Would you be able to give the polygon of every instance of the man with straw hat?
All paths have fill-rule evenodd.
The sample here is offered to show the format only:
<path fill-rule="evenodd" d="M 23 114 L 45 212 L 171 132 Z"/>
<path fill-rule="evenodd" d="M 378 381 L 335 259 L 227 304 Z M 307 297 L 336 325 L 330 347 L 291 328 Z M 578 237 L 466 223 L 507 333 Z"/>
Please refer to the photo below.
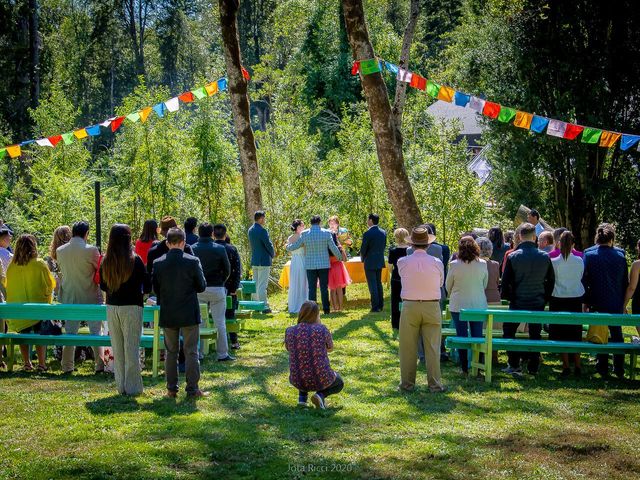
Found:
<path fill-rule="evenodd" d="M 433 392 L 441 392 L 446 389 L 441 383 L 440 360 L 441 328 L 441 313 L 440 306 L 441 290 L 444 280 L 444 266 L 440 260 L 427 254 L 426 250 L 436 237 L 424 226 L 413 228 L 409 241 L 414 249 L 414 254 L 398 259 L 398 269 L 402 283 L 401 295 L 403 306 L 400 319 L 399 342 L 401 376 L 400 391 L 413 391 L 415 387 L 417 364 L 417 345 L 421 336 L 424 345 L 429 389 Z"/>

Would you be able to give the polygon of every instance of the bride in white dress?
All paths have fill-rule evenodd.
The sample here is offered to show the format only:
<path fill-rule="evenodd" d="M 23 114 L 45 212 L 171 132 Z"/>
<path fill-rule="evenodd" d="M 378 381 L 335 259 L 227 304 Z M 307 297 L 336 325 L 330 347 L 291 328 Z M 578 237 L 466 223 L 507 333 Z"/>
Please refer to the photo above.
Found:
<path fill-rule="evenodd" d="M 300 248 L 292 252 L 292 256 L 290 264 L 288 302 L 288 309 L 290 313 L 297 314 L 302 304 L 308 300 L 308 284 L 304 259 L 304 248 Z M 290 228 L 295 232 L 286 240 L 288 244 L 294 243 L 298 239 L 305 228 L 305 223 L 301 220 L 294 220 Z"/>

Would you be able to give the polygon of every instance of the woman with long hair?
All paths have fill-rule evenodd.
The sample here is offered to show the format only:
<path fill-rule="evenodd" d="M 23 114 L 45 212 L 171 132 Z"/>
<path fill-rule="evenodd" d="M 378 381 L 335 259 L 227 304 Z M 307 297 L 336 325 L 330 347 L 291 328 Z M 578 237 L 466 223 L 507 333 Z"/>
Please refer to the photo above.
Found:
<path fill-rule="evenodd" d="M 499 263 L 499 270 L 502 270 L 502 265 L 506 251 L 510 249 L 511 245 L 506 241 L 502 229 L 499 227 L 494 227 L 489 229 L 487 236 L 490 241 L 492 245 L 492 253 L 490 259 Z"/>
<path fill-rule="evenodd" d="M 64 245 L 70 241 L 72 236 L 72 232 L 70 226 L 64 225 L 56 228 L 54 231 L 51 243 L 49 247 L 49 255 L 45 259 L 50 270 L 56 281 L 56 287 L 54 292 L 57 296 L 59 287 L 62 282 L 62 275 L 57 260 L 57 250 L 60 246 Z"/>
<path fill-rule="evenodd" d="M 624 299 L 625 313 L 627 310 L 627 306 L 630 299 L 632 302 L 632 314 L 640 314 L 640 289 L 638 286 L 640 275 L 640 240 L 638 240 L 636 247 L 636 252 L 637 258 L 632 264 L 629 276 L 629 285 Z M 640 325 L 636 328 L 640 336 Z M 633 339 L 636 341 L 640 343 L 640 340 Z"/>
<path fill-rule="evenodd" d="M 400 317 L 401 290 L 402 286 L 397 264 L 399 259 L 406 256 L 409 245 L 409 233 L 407 229 L 403 228 L 398 228 L 393 232 L 395 245 L 389 249 L 388 259 L 388 263 L 391 270 L 391 323 L 394 338 L 397 338 L 399 333 Z"/>
<path fill-rule="evenodd" d="M 288 309 L 290 314 L 297 314 L 304 302 L 308 300 L 308 293 L 309 291 L 304 259 L 304 247 L 292 252 L 289 271 Z M 295 219 L 290 226 L 292 233 L 287 239 L 287 243 L 290 244 L 296 241 L 305 229 L 305 224 L 301 219 Z"/>
<path fill-rule="evenodd" d="M 151 280 L 140 257 L 135 254 L 132 247 L 130 226 L 123 224 L 115 224 L 111 229 L 106 253 L 100 267 L 100 287 L 106 294 L 107 318 L 114 359 L 114 372 L 117 389 L 120 394 L 133 396 L 141 394 L 143 390 L 142 376 L 140 371 L 139 350 L 142 329 L 143 295 L 151 291 Z"/>
<path fill-rule="evenodd" d="M 56 282 L 45 262 L 38 258 L 37 245 L 36 239 L 33 235 L 23 234 L 17 240 L 13 257 L 6 271 L 6 289 L 7 295 L 6 302 L 11 303 L 51 303 L 53 290 Z M 40 333 L 41 321 L 37 320 L 7 320 L 8 330 L 23 333 Z M 46 346 L 35 346 L 38 358 L 38 371 L 43 372 L 47 370 L 46 361 Z M 29 345 L 19 345 L 24 363 L 24 370 L 33 371 L 33 366 L 29 357 Z"/>
<path fill-rule="evenodd" d="M 147 256 L 150 249 L 158 239 L 158 225 L 157 220 L 151 219 L 145 221 L 140 237 L 136 240 L 135 247 L 135 252 L 141 259 L 144 265 L 147 266 Z"/>

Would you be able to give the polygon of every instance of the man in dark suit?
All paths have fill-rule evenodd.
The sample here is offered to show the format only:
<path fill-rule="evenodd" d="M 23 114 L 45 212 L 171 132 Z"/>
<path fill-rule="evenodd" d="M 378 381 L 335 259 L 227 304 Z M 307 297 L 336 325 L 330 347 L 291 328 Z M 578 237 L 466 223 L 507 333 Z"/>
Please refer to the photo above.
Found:
<path fill-rule="evenodd" d="M 167 397 L 175 398 L 179 389 L 178 368 L 178 357 L 181 333 L 183 338 L 186 364 L 186 392 L 189 397 L 201 397 L 206 395 L 200 390 L 198 385 L 200 374 L 198 355 L 199 327 L 201 321 L 199 303 L 197 294 L 205 291 L 207 283 L 199 259 L 184 252 L 185 244 L 185 233 L 176 227 L 168 230 L 166 243 L 170 251 L 154 261 L 152 275 L 154 290 L 157 296 L 157 302 L 160 307 L 160 325 L 163 329 L 164 340 L 166 352 L 165 361 L 165 370 L 167 382 Z"/>
<path fill-rule="evenodd" d="M 214 243 L 224 246 L 230 263 L 230 274 L 225 284 L 227 294 L 232 300 L 230 308 L 226 308 L 225 313 L 226 320 L 231 320 L 235 319 L 235 313 L 239 306 L 239 302 L 237 294 L 237 290 L 241 287 L 241 280 L 242 268 L 240 255 L 236 247 L 230 243 L 231 241 L 227 234 L 227 227 L 223 224 L 216 224 L 213 231 L 214 239 Z M 232 350 L 241 348 L 238 341 L 238 336 L 237 332 L 228 332 Z"/>
<path fill-rule="evenodd" d="M 450 257 L 450 250 L 449 246 L 445 244 L 441 244 L 437 242 L 432 242 L 434 243 L 430 245 L 440 246 L 442 251 L 442 257 L 441 259 L 443 263 L 445 275 L 445 279 L 446 281 L 446 276 L 448 272 L 448 265 Z M 435 225 L 433 223 L 429 223 L 425 225 L 427 225 L 431 231 L 434 236 L 437 236 L 436 229 Z"/>
<path fill-rule="evenodd" d="M 381 278 L 381 274 L 382 270 L 385 266 L 385 254 L 387 236 L 385 231 L 378 227 L 379 219 L 379 215 L 371 213 L 368 217 L 367 224 L 369 228 L 363 235 L 362 244 L 360 254 L 361 260 L 364 264 L 364 268 L 371 299 L 371 312 L 379 312 L 383 310 L 383 294 Z"/>
<path fill-rule="evenodd" d="M 254 223 L 248 230 L 248 234 L 251 250 L 251 263 L 254 281 L 256 282 L 256 292 L 253 296 L 253 300 L 263 301 L 267 307 L 262 313 L 271 313 L 268 303 L 267 296 L 267 287 L 273 258 L 275 255 L 274 247 L 269 237 L 269 233 L 264 227 L 266 217 L 264 211 L 256 211 L 254 215 Z"/>
<path fill-rule="evenodd" d="M 149 274 L 151 275 L 154 261 L 166 254 L 170 250 L 166 240 L 169 229 L 177 228 L 177 223 L 173 217 L 169 216 L 166 216 L 161 219 L 160 226 L 161 235 L 166 239 L 156 241 L 150 249 L 147 256 L 147 269 Z M 186 243 L 184 250 L 184 252 L 190 255 L 194 255 L 190 245 Z"/>

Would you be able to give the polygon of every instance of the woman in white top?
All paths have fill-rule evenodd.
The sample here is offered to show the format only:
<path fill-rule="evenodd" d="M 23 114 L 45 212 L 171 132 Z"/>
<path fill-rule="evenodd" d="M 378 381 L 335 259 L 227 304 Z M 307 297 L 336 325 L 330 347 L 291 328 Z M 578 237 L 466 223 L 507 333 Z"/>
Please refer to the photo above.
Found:
<path fill-rule="evenodd" d="M 304 247 L 292 252 L 292 256 L 290 264 L 289 291 L 288 292 L 288 309 L 290 313 L 294 314 L 298 313 L 302 304 L 308 300 L 308 284 L 304 259 Z M 290 244 L 298 240 L 301 234 L 305 229 L 305 223 L 301 220 L 297 219 L 292 223 L 291 228 L 294 233 L 288 238 L 287 243 Z"/>
<path fill-rule="evenodd" d="M 460 309 L 487 309 L 487 302 L 485 292 L 488 282 L 488 271 L 486 261 L 479 258 L 480 254 L 479 246 L 471 236 L 465 236 L 460 239 L 456 260 L 451 262 L 446 280 L 446 289 L 449 294 L 449 308 L 456 331 L 457 336 L 468 337 L 482 337 L 483 322 L 460 322 Z M 459 350 L 460 362 L 463 373 L 468 375 L 468 350 Z"/>
<path fill-rule="evenodd" d="M 570 231 L 564 231 L 560 238 L 560 245 L 561 255 L 552 259 L 555 277 L 555 285 L 549 305 L 549 311 L 582 312 L 582 302 L 585 291 L 582 281 L 584 270 L 584 264 L 582 259 L 572 253 L 574 238 Z M 570 341 L 582 341 L 582 325 L 564 325 L 550 324 L 549 329 L 549 340 Z M 561 356 L 563 364 L 562 378 L 567 378 L 571 373 L 569 362 L 569 354 L 563 352 Z M 581 371 L 580 354 L 573 354 L 575 365 L 575 375 L 580 377 Z"/>

